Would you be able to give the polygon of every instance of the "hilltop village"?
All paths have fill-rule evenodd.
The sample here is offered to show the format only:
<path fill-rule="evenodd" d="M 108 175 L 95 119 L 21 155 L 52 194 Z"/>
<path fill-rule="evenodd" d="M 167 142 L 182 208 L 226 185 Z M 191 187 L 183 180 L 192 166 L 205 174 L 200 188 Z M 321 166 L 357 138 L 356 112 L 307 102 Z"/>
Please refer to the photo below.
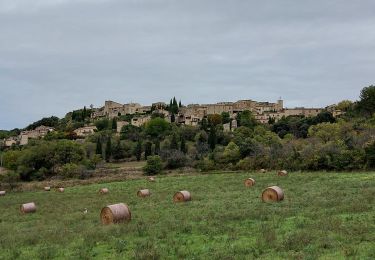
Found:
<path fill-rule="evenodd" d="M 94 133 L 97 129 L 94 122 L 103 118 L 112 119 L 117 119 L 117 133 L 120 133 L 123 126 L 130 125 L 140 127 L 150 121 L 154 115 L 158 115 L 167 121 L 190 126 L 197 126 L 201 123 L 203 119 L 211 115 L 226 113 L 229 115 L 230 122 L 223 124 L 224 131 L 233 131 L 237 126 L 237 117 L 238 113 L 248 110 L 252 113 L 258 122 L 264 124 L 271 122 L 276 122 L 284 117 L 295 116 L 313 117 L 325 110 L 330 111 L 335 118 L 343 113 L 339 110 L 335 109 L 335 105 L 329 106 L 325 108 L 307 108 L 303 107 L 289 108 L 285 108 L 283 104 L 283 100 L 279 99 L 275 103 L 269 102 L 261 102 L 250 100 L 241 100 L 234 102 L 221 102 L 214 104 L 191 104 L 184 106 L 180 104 L 175 112 L 171 111 L 170 107 L 172 103 L 168 105 L 164 102 L 158 102 L 154 103 L 150 106 L 144 106 L 138 103 L 131 103 L 123 104 L 109 100 L 105 102 L 104 106 L 99 108 L 95 108 L 91 105 L 90 113 L 91 123 L 73 130 L 73 132 L 79 138 L 83 138 Z M 32 130 L 23 131 L 17 136 L 13 136 L 3 140 L 4 146 L 9 147 L 13 145 L 27 145 L 29 139 L 38 139 L 42 138 L 48 133 L 54 131 L 54 128 L 42 125 Z M 124 116 L 131 116 L 126 120 L 120 120 Z"/>
<path fill-rule="evenodd" d="M 124 115 L 137 115 L 132 118 L 131 124 L 135 126 L 140 126 L 151 120 L 151 114 L 154 113 L 163 114 L 165 119 L 170 122 L 173 121 L 173 116 L 176 123 L 194 126 L 198 125 L 203 119 L 209 115 L 227 113 L 229 113 L 231 119 L 235 121 L 238 113 L 247 110 L 251 111 L 257 120 L 261 123 L 268 123 L 270 119 L 276 121 L 277 121 L 283 117 L 292 116 L 303 116 L 307 117 L 311 116 L 315 116 L 327 108 L 335 116 L 341 114 L 341 111 L 335 110 L 333 106 L 325 108 L 307 108 L 303 107 L 291 108 L 284 108 L 283 104 L 283 100 L 279 99 L 276 103 L 264 102 L 259 102 L 251 100 L 241 100 L 234 102 L 222 102 L 214 104 L 192 104 L 180 107 L 176 115 L 172 114 L 168 109 L 167 103 L 161 102 L 154 103 L 150 106 L 143 106 L 137 103 L 133 103 L 123 104 L 112 101 L 105 101 L 104 107 L 93 109 L 91 116 L 94 119 L 106 117 L 110 119 Z"/>

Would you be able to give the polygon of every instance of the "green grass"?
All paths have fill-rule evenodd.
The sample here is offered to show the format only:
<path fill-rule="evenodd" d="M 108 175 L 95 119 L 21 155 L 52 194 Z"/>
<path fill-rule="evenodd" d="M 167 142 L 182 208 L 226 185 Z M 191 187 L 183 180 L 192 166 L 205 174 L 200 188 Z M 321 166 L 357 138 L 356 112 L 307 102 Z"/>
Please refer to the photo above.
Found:
<path fill-rule="evenodd" d="M 143 179 L 104 184 L 96 184 L 66 188 L 65 193 L 39 191 L 35 192 L 9 193 L 0 199 L 0 259 L 50 259 L 54 258 L 67 259 L 245 259 L 342 259 L 346 258 L 359 259 L 375 259 L 375 173 L 292 173 L 287 177 L 279 177 L 272 173 L 220 173 L 194 176 L 158 177 L 156 183 L 150 183 Z M 102 207 L 119 202 L 123 202 L 128 204 L 132 213 L 132 221 L 127 224 L 104 226 L 100 223 L 99 214 Z M 279 203 L 261 203 L 260 196 L 262 190 L 269 185 L 279 185 L 285 191 L 285 200 Z M 183 189 L 190 190 L 193 200 L 187 203 L 175 204 L 171 200 L 174 192 Z M 38 207 L 37 213 L 25 215 L 19 214 L 19 204 L 34 201 Z M 139 188 L 149 188 L 153 193 L 150 197 L 142 199 L 135 196 Z M 244 188 L 243 180 L 248 177 L 253 177 L 257 184 L 251 188 Z M 103 196 L 98 195 L 97 191 L 104 186 L 110 188 L 110 194 Z M 83 214 L 84 207 L 88 209 L 88 214 Z"/>

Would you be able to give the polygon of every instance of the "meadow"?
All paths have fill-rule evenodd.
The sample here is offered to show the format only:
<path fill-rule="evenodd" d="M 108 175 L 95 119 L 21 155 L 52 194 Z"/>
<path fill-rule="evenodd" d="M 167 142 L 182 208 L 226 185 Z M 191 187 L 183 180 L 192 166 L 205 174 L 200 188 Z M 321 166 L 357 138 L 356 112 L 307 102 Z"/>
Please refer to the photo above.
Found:
<path fill-rule="evenodd" d="M 346 258 L 359 259 L 375 259 L 375 173 L 329 173 L 325 172 L 305 173 L 291 173 L 285 177 L 277 177 L 275 172 L 261 173 L 218 173 L 172 176 L 157 176 L 157 181 L 152 183 L 143 178 L 116 182 L 75 186 L 66 188 L 64 193 L 42 191 L 8 192 L 6 196 L 0 198 L 0 259 L 175 259 L 342 259 Z M 131 223 L 103 226 L 100 221 L 100 211 L 105 205 L 123 202 L 129 206 L 132 214 Z M 260 198 L 263 189 L 272 185 L 278 185 L 284 190 L 285 198 L 281 203 L 263 203 Z M 172 198 L 175 192 L 181 190 L 191 191 L 192 201 L 185 203 L 173 203 Z M 37 204 L 37 213 L 21 215 L 19 211 L 20 204 L 33 201 Z M 139 198 L 135 195 L 140 188 L 150 188 L 152 195 L 146 198 Z M 243 183 L 244 179 L 252 176 L 256 181 L 255 187 L 246 188 Z M 103 187 L 109 188 L 109 195 L 99 195 L 97 191 Z M 84 214 L 85 207 L 88 212 Z"/>

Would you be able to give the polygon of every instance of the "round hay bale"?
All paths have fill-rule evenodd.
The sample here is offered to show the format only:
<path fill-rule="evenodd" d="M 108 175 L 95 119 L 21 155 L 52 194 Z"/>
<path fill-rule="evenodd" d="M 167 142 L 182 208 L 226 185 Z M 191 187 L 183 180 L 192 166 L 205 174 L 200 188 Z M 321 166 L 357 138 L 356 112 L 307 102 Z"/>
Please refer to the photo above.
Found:
<path fill-rule="evenodd" d="M 125 222 L 129 222 L 131 219 L 131 213 L 127 205 L 123 203 L 119 203 L 117 204 L 109 205 L 105 207 L 101 210 L 100 216 L 102 224 L 106 225 L 111 224 Z"/>
<path fill-rule="evenodd" d="M 46 187 L 44 187 L 44 191 L 50 191 L 52 189 L 48 186 Z"/>
<path fill-rule="evenodd" d="M 143 190 L 139 190 L 137 193 L 137 196 L 140 197 L 146 197 L 151 195 L 150 190 L 148 189 L 141 189 Z"/>
<path fill-rule="evenodd" d="M 100 194 L 107 194 L 109 192 L 108 188 L 101 188 L 99 191 Z"/>
<path fill-rule="evenodd" d="M 175 193 L 173 199 L 174 202 L 183 202 L 190 201 L 191 199 L 191 195 L 189 191 L 183 190 L 185 191 L 180 191 Z"/>
<path fill-rule="evenodd" d="M 244 183 L 246 187 L 250 187 L 254 185 L 255 185 L 255 180 L 251 178 L 249 178 L 245 180 Z"/>
<path fill-rule="evenodd" d="M 268 171 L 265 169 L 260 169 L 260 173 L 266 173 Z"/>
<path fill-rule="evenodd" d="M 61 187 L 57 189 L 57 191 L 63 193 L 64 192 L 64 188 Z"/>
<path fill-rule="evenodd" d="M 150 176 L 148 177 L 148 181 L 153 182 L 157 181 L 155 179 L 155 177 L 151 176 Z"/>
<path fill-rule="evenodd" d="M 5 196 L 6 195 L 6 191 L 0 191 L 0 196 Z"/>
<path fill-rule="evenodd" d="M 280 187 L 276 186 L 272 186 L 267 188 L 262 192 L 262 198 L 263 202 L 273 202 L 280 201 L 284 199 L 284 193 L 282 189 Z"/>
<path fill-rule="evenodd" d="M 20 210 L 22 214 L 32 213 L 36 212 L 36 206 L 34 202 L 29 202 L 31 203 L 28 203 L 21 205 Z"/>
<path fill-rule="evenodd" d="M 288 174 L 286 170 L 283 170 L 278 172 L 278 176 L 287 176 Z"/>

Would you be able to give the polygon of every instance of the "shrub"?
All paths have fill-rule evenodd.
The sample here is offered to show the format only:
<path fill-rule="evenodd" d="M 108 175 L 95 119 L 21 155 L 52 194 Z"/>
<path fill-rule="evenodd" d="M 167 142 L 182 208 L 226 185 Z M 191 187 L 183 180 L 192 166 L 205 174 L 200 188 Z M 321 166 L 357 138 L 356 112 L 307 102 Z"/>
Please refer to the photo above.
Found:
<path fill-rule="evenodd" d="M 84 171 L 83 167 L 80 165 L 79 165 L 72 163 L 67 163 L 61 167 L 61 171 L 60 173 L 63 178 L 77 178 L 81 176 Z"/>
<path fill-rule="evenodd" d="M 186 163 L 186 157 L 184 153 L 178 150 L 173 150 L 175 149 L 171 150 L 163 150 L 161 153 L 161 157 L 166 163 L 166 167 L 170 169 L 174 169 L 182 167 L 184 167 Z"/>
<path fill-rule="evenodd" d="M 201 160 L 197 163 L 197 168 L 204 172 L 215 170 L 215 165 L 214 161 L 213 161 L 208 158 L 205 158 Z"/>
<path fill-rule="evenodd" d="M 155 175 L 161 173 L 163 168 L 162 162 L 160 156 L 156 155 L 154 156 L 149 156 L 147 159 L 147 163 L 143 168 L 144 173 L 148 175 Z"/>

